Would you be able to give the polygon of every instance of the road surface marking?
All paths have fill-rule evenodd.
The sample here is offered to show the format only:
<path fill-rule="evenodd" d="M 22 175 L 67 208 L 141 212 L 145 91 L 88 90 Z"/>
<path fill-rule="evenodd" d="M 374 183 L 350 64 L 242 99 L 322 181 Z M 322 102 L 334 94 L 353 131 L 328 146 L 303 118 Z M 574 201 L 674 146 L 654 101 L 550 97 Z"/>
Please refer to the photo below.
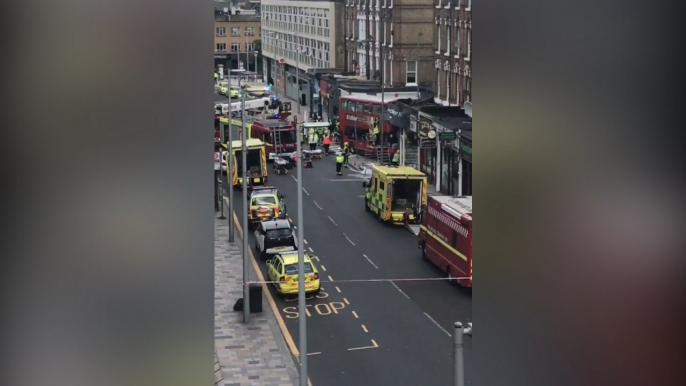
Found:
<path fill-rule="evenodd" d="M 355 243 L 344 233 L 343 232 L 344 237 L 354 246 L 355 246 Z"/>
<path fill-rule="evenodd" d="M 368 346 L 362 347 L 352 348 L 348 349 L 348 351 L 361 350 L 366 349 L 377 348 L 379 347 L 377 343 L 372 338 L 371 343 L 372 341 L 372 346 Z"/>
<path fill-rule="evenodd" d="M 304 238 L 303 240 L 304 244 L 308 244 L 306 240 Z"/>
<path fill-rule="evenodd" d="M 279 310 L 266 283 L 261 283 L 264 294 L 265 293 L 269 304 L 273 312 L 284 337 L 286 343 L 293 355 L 299 355 L 299 352 L 287 328 Z M 259 280 L 263 282 L 265 281 L 261 271 L 253 254 L 252 249 L 248 249 L 251 261 Z M 233 216 L 235 225 L 241 239 L 243 238 L 243 231 L 237 217 L 237 216 L 234 210 Z M 228 198 L 225 199 L 228 203 Z"/>
<path fill-rule="evenodd" d="M 360 196 L 356 196 L 359 198 L 365 198 L 365 195 L 358 195 Z"/>
<path fill-rule="evenodd" d="M 442 326 L 431 317 L 428 313 L 424 312 L 425 315 L 442 331 L 447 335 L 450 337 L 452 336 L 449 332 L 445 330 Z"/>
<path fill-rule="evenodd" d="M 361 325 L 361 326 L 365 333 L 368 333 L 369 332 L 364 324 Z"/>
<path fill-rule="evenodd" d="M 321 265 L 320 266 L 323 271 L 327 271 L 326 270 L 325 266 Z"/>
<path fill-rule="evenodd" d="M 410 299 L 410 297 L 403 291 L 392 281 L 390 283 L 405 297 L 408 299 Z"/>
<path fill-rule="evenodd" d="M 313 249 L 310 247 L 308 247 L 309 251 L 313 253 L 314 253 Z"/>
<path fill-rule="evenodd" d="M 365 254 L 363 254 L 363 258 L 364 256 L 365 258 L 374 268 L 379 269 L 379 267 Z"/>
<path fill-rule="evenodd" d="M 293 175 L 291 173 L 291 177 L 297 182 L 297 178 Z"/>
<path fill-rule="evenodd" d="M 332 182 L 359 182 L 365 180 L 362 178 L 358 178 L 360 179 L 335 179 L 329 180 Z"/>
<path fill-rule="evenodd" d="M 338 226 L 338 224 L 329 216 L 327 216 L 330 221 L 336 226 Z"/>
<path fill-rule="evenodd" d="M 310 196 L 310 195 L 304 187 L 302 189 L 305 194 L 309 196 Z"/>
<path fill-rule="evenodd" d="M 308 356 L 315 355 L 323 354 L 320 352 L 316 352 L 312 353 L 309 353 L 307 354 Z"/>
<path fill-rule="evenodd" d="M 335 290 L 336 289 L 338 293 L 341 293 L 341 291 L 339 287 L 335 286 Z"/>
<path fill-rule="evenodd" d="M 313 201 L 316 207 L 320 209 L 321 210 L 323 210 L 323 208 L 315 201 Z"/>
<path fill-rule="evenodd" d="M 358 314 L 354 311 L 352 311 L 352 313 L 355 318 L 359 318 Z"/>
<path fill-rule="evenodd" d="M 334 281 L 332 277 L 329 275 L 328 274 L 328 278 L 332 283 Z"/>
<path fill-rule="evenodd" d="M 350 305 L 349 300 L 348 302 L 347 298 L 343 298 L 343 301 L 348 305 Z"/>

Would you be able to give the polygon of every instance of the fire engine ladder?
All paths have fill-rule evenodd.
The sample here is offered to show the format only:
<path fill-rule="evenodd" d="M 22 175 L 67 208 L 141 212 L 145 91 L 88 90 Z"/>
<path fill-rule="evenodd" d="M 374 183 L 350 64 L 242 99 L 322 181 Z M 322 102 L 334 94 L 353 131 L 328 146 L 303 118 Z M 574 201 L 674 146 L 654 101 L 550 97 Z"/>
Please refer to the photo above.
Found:
<path fill-rule="evenodd" d="M 273 137 L 274 150 L 275 158 L 278 158 L 279 154 L 278 149 L 281 148 L 282 141 L 281 138 L 281 131 L 277 128 L 272 128 L 273 132 L 272 139 Z"/>

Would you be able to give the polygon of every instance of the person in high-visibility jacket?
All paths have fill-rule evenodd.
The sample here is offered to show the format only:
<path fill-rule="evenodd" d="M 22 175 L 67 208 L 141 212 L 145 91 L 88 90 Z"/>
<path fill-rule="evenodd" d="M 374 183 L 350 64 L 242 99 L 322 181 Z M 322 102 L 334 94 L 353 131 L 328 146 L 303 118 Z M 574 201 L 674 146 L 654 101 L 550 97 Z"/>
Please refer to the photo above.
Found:
<path fill-rule="evenodd" d="M 309 139 L 310 150 L 314 151 L 315 149 L 316 151 L 317 142 L 317 138 L 315 130 L 311 129 L 310 128 Z"/>
<path fill-rule="evenodd" d="M 216 85 L 218 82 L 218 80 L 219 76 L 217 72 L 214 73 L 214 79 Z"/>
<path fill-rule="evenodd" d="M 379 121 L 377 120 L 375 120 L 373 128 L 373 132 L 375 139 L 375 143 L 378 147 L 380 143 L 379 126 Z"/>
<path fill-rule="evenodd" d="M 336 174 L 338 175 L 342 175 L 342 168 L 345 158 L 345 157 L 341 151 L 340 151 L 336 153 Z"/>
<path fill-rule="evenodd" d="M 327 157 L 329 153 L 329 149 L 331 141 L 330 136 L 327 134 L 325 134 L 323 139 L 322 141 L 324 149 L 325 154 Z"/>
<path fill-rule="evenodd" d="M 400 162 L 400 149 L 397 149 L 392 158 L 392 165 L 399 166 Z"/>
<path fill-rule="evenodd" d="M 344 146 L 342 152 L 343 152 L 344 160 L 344 164 L 347 168 L 348 164 L 348 159 L 350 152 L 349 144 L 346 142 L 345 141 Z"/>

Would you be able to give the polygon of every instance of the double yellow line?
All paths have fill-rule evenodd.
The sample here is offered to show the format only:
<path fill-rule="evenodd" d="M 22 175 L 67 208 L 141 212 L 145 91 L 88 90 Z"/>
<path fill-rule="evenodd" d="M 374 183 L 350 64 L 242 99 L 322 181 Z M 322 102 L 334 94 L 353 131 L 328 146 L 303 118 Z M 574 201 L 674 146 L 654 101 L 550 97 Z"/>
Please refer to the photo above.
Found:
<path fill-rule="evenodd" d="M 268 302 L 275 316 L 280 329 L 281 330 L 288 348 L 295 357 L 300 358 L 300 353 L 291 335 L 288 330 L 270 291 L 254 255 L 250 247 L 248 247 L 248 252 L 251 262 L 261 284 L 263 291 L 265 294 Z M 235 225 L 241 239 L 245 241 L 242 228 L 235 212 L 232 215 Z M 229 208 L 229 199 L 225 196 L 225 205 Z M 308 378 L 308 385 L 312 386 L 310 379 Z"/>

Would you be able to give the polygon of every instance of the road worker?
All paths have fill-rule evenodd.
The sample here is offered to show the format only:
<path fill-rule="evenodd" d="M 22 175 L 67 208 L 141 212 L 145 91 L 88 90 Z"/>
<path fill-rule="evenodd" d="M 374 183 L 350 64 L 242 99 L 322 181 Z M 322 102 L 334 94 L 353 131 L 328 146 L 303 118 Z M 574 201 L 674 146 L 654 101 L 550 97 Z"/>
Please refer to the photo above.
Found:
<path fill-rule="evenodd" d="M 310 129 L 309 132 L 309 142 L 310 150 L 312 151 L 316 150 L 317 144 L 317 135 L 315 130 L 314 129 Z"/>
<path fill-rule="evenodd" d="M 329 154 L 329 149 L 331 141 L 331 139 L 329 135 L 327 134 L 325 134 L 323 139 L 322 141 L 324 149 L 325 155 L 328 156 Z"/>

